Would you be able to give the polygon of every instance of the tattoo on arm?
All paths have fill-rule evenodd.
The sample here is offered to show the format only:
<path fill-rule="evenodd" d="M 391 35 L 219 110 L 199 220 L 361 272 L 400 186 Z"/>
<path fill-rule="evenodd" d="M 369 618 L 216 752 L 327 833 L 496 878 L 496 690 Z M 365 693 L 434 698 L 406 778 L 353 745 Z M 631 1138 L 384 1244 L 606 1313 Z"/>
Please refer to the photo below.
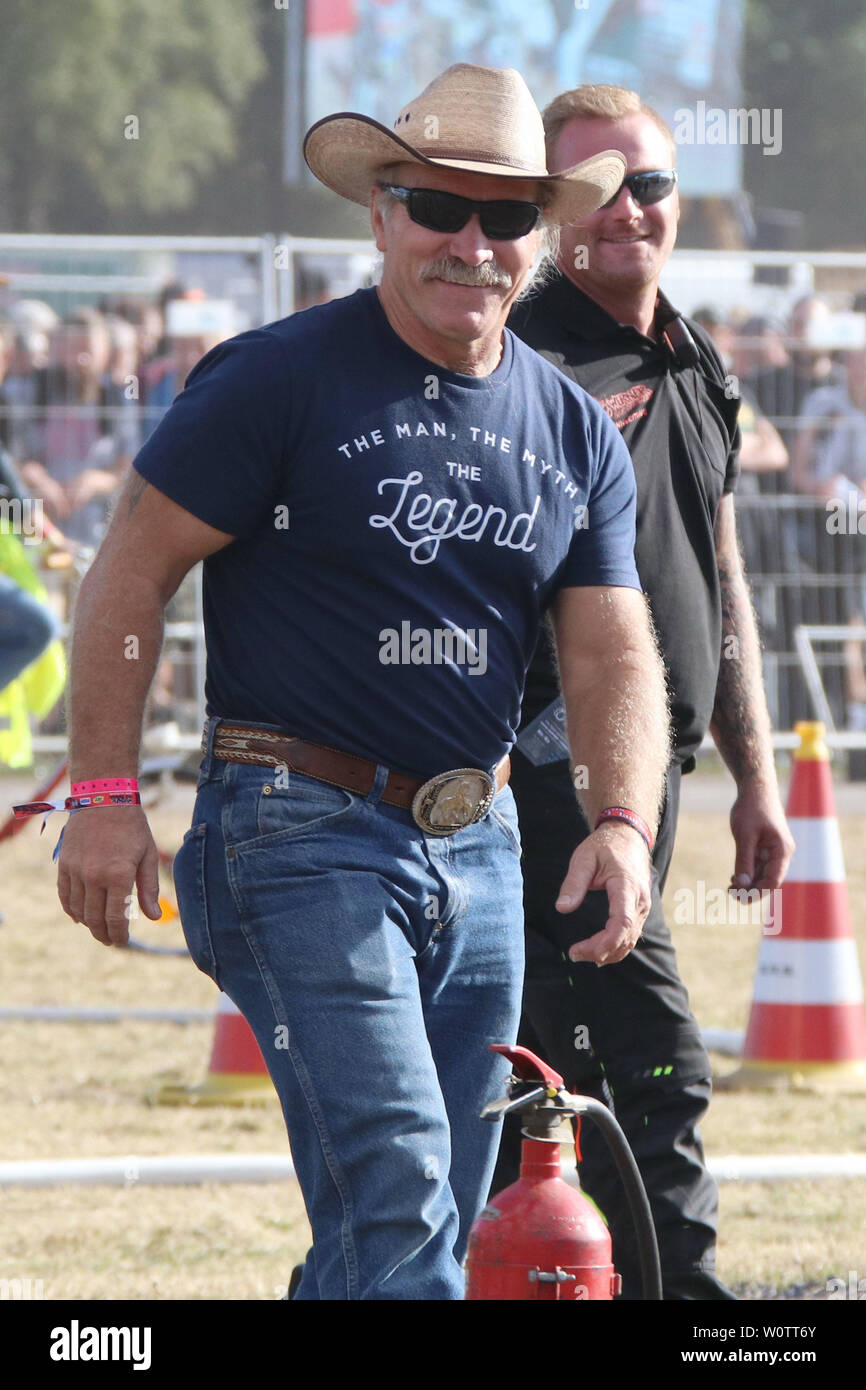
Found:
<path fill-rule="evenodd" d="M 130 489 L 128 495 L 128 516 L 133 513 L 144 491 L 148 486 L 148 482 L 141 474 L 135 473 L 131 481 Z"/>
<path fill-rule="evenodd" d="M 769 720 L 763 686 L 757 625 L 738 549 L 732 504 L 723 500 L 717 521 L 716 536 L 722 622 L 721 652 L 711 730 L 724 760 L 737 781 L 767 772 L 767 759 L 772 767 Z"/>

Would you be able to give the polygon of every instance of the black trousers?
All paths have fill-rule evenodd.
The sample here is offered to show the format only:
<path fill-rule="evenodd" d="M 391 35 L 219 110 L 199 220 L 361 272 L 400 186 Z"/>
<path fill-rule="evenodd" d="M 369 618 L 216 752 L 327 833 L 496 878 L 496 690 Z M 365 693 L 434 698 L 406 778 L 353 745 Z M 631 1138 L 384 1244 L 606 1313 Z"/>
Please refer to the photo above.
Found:
<path fill-rule="evenodd" d="M 711 1097 L 710 1064 L 682 982 L 660 901 L 675 841 L 681 772 L 677 765 L 669 770 L 666 803 L 654 850 L 652 907 L 637 947 L 620 963 L 606 967 L 568 961 L 568 946 L 601 930 L 608 914 L 606 893 L 593 891 L 575 913 L 562 915 L 553 907 L 575 846 L 590 832 L 577 804 L 566 761 L 535 768 L 518 751 L 513 755 L 512 782 L 521 822 L 527 954 L 523 1020 L 519 1039 L 563 1075 L 567 1089 L 602 1100 L 613 1110 L 633 1150 L 649 1196 L 660 1250 L 665 1299 L 733 1299 L 714 1275 L 718 1190 L 706 1167 L 698 1127 Z M 602 1211 L 611 1229 L 614 1264 L 623 1277 L 623 1298 L 642 1297 L 631 1216 L 606 1144 L 588 1119 L 581 1127 L 580 1185 Z M 506 1119 L 492 1194 L 511 1184 L 520 1174 L 520 1120 Z"/>

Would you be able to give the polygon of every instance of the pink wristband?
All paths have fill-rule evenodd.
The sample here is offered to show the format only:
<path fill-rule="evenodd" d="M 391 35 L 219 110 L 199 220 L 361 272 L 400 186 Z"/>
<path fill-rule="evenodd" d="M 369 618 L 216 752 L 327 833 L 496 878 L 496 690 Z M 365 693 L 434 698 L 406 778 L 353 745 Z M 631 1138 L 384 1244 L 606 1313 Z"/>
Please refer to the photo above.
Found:
<path fill-rule="evenodd" d="M 71 793 L 73 797 L 88 796 L 95 793 L 112 792 L 135 792 L 139 790 L 138 780 L 134 778 L 105 778 L 73 783 L 71 787 Z"/>
<path fill-rule="evenodd" d="M 649 827 L 642 817 L 628 808 L 617 806 L 613 806 L 604 809 L 599 815 L 595 824 L 595 830 L 603 823 L 610 820 L 619 820 L 629 825 L 639 834 L 646 844 L 650 854 L 652 854 L 654 839 Z"/>

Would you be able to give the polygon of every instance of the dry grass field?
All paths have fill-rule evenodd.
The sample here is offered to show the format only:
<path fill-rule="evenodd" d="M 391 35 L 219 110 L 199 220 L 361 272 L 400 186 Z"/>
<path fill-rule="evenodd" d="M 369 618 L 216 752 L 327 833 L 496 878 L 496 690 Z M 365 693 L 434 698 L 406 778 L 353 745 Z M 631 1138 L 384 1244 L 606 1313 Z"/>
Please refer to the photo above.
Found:
<path fill-rule="evenodd" d="M 6 1188 L 0 1191 L 0 1278 L 41 1279 L 48 1299 L 272 1299 L 280 1295 L 309 1238 L 305 1215 L 294 1183 L 150 1187 L 134 1183 L 121 1187 Z M 276 1100 L 260 1108 L 169 1109 L 152 1104 L 152 1094 L 163 1080 L 200 1081 L 206 1069 L 213 1032 L 212 1025 L 0 1023 L 1 1159 L 285 1152 L 285 1134 Z M 0 848 L 0 954 L 3 1004 L 215 1008 L 216 988 L 186 960 L 104 949 L 62 915 L 56 899 L 51 853 L 62 823 L 58 816 L 40 837 L 37 822 Z M 866 1183 L 827 1181 L 723 1186 L 720 1274 L 749 1299 L 797 1284 L 817 1292 L 830 1276 L 866 1275 Z M 703 1133 L 709 1154 L 866 1151 L 866 1109 L 862 1097 L 727 1093 L 717 1096 Z M 682 967 L 697 1015 L 706 1026 L 743 1028 L 747 1019 L 760 927 L 684 926 L 676 929 Z M 689 808 L 686 804 L 668 895 L 704 879 L 708 886 L 724 886 L 733 866 L 726 814 Z M 866 961 L 866 815 L 845 815 L 842 830 L 860 957 Z M 151 817 L 157 838 L 165 848 L 177 844 L 188 823 L 193 791 L 179 788 Z M 137 923 L 136 934 L 163 945 L 182 942 L 180 928 Z M 20 777 L 0 780 L 0 799 L 4 807 L 28 789 Z M 717 1058 L 720 1072 L 733 1068 L 732 1059 Z"/>

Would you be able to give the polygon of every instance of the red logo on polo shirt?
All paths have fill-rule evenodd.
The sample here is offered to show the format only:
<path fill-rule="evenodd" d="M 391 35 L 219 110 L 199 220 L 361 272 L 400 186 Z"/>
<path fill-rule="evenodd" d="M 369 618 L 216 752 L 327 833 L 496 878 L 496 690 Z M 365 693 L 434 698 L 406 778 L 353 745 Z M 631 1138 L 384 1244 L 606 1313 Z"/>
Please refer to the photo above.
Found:
<path fill-rule="evenodd" d="M 617 393 L 606 398 L 598 398 L 601 406 L 621 431 L 627 425 L 648 414 L 648 403 L 654 394 L 654 390 L 642 384 L 636 384 L 623 392 Z"/>

